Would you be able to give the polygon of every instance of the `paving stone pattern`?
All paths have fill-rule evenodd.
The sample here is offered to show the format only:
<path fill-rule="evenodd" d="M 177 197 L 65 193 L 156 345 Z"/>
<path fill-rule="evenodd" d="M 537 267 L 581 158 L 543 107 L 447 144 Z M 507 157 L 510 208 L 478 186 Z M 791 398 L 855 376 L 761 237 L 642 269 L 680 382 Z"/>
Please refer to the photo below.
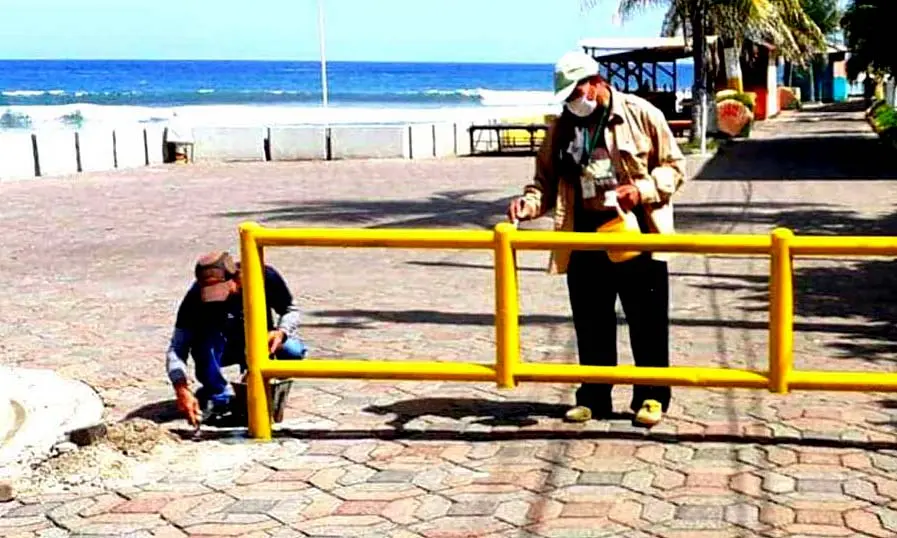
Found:
<path fill-rule="evenodd" d="M 0 536 L 390 536 L 399 538 L 612 536 L 678 538 L 820 536 L 897 536 L 897 470 L 896 399 L 885 394 L 802 392 L 780 397 L 763 391 L 676 388 L 669 418 L 650 432 L 630 426 L 628 418 L 573 426 L 560 421 L 574 386 L 529 384 L 507 392 L 484 384 L 297 380 L 275 442 L 259 445 L 227 431 L 173 446 L 141 482 L 32 492 L 0 506 Z M 0 183 L 5 236 L 0 268 L 4 323 L 0 325 L 0 361 L 53 369 L 96 386 L 107 405 L 108 420 L 151 416 L 183 434 L 186 425 L 172 416 L 171 392 L 164 379 L 163 355 L 177 303 L 189 283 L 194 255 L 213 247 L 237 248 L 236 224 L 248 218 L 273 226 L 489 227 L 500 220 L 507 200 L 531 175 L 532 159 L 458 158 L 453 160 L 203 165 Z M 491 362 L 493 356 L 492 263 L 488 252 L 273 249 L 266 258 L 283 271 L 305 310 L 303 330 L 315 356 Z M 895 233 L 893 154 L 872 137 L 858 112 L 816 110 L 786 115 L 756 128 L 753 140 L 725 150 L 688 184 L 677 204 L 679 226 L 686 232 L 767 233 L 778 224 L 806 233 Z M 895 358 L 893 262 L 885 260 L 797 260 L 796 367 L 891 372 Z M 763 258 L 683 255 L 672 261 L 674 363 L 763 369 L 766 362 L 767 261 Z M 576 360 L 564 280 L 544 275 L 545 253 L 519 253 L 524 360 L 569 363 Z M 620 327 L 621 363 L 630 362 L 625 325 Z M 629 387 L 615 390 L 617 408 L 625 411 Z"/>

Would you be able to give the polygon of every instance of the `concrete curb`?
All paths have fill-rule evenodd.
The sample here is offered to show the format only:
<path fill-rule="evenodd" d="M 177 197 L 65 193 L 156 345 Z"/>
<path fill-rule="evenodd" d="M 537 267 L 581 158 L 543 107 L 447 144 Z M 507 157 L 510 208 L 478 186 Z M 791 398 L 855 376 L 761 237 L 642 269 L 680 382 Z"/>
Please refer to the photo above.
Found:
<path fill-rule="evenodd" d="M 71 430 L 91 426 L 101 420 L 104 408 L 102 401 L 96 392 L 84 382 L 63 378 L 51 370 L 28 369 L 3 366 L 0 370 L 0 391 L 11 405 L 6 406 L 7 412 L 14 411 L 14 406 L 18 405 L 24 417 L 12 418 L 16 422 L 21 422 L 12 436 L 0 445 L 0 479 L 12 477 L 29 465 L 46 458 L 55 444 Z M 0 413 L 4 412 L 0 404 Z"/>

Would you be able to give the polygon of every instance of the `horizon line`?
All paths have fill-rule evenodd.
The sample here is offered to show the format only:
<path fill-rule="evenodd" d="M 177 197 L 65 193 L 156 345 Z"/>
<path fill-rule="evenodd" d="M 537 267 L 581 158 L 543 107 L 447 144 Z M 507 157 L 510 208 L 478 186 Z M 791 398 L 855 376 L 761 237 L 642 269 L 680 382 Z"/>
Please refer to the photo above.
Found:
<path fill-rule="evenodd" d="M 257 58 L 8 58 L 0 57 L 0 61 L 7 62 L 112 62 L 118 61 L 123 62 L 227 62 L 312 63 L 321 63 L 321 59 L 279 59 Z M 554 65 L 554 62 L 546 61 L 536 62 L 518 61 L 488 61 L 466 60 L 451 61 L 445 60 L 336 60 L 326 59 L 327 64 L 352 63 L 413 64 L 460 64 L 483 65 Z"/>

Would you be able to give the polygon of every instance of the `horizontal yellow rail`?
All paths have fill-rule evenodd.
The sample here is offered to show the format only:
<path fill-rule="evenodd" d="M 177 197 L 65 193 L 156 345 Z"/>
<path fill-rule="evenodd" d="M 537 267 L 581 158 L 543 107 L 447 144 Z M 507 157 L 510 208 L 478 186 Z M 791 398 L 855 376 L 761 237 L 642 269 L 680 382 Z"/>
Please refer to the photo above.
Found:
<path fill-rule="evenodd" d="M 790 389 L 803 390 L 856 391 L 891 392 L 897 392 L 897 373 L 879 372 L 818 371 L 792 371 L 789 376 L 788 381 Z"/>
<path fill-rule="evenodd" d="M 337 360 L 305 360 L 303 361 L 270 361 L 264 368 L 265 377 L 282 378 L 347 378 L 393 380 L 429 380 L 485 382 L 494 381 L 496 373 L 493 365 L 470 363 L 436 362 Z"/>
<path fill-rule="evenodd" d="M 588 382 L 620 384 L 640 384 L 707 387 L 750 388 L 762 389 L 768 386 L 769 380 L 766 373 L 747 370 L 692 367 L 671 367 L 667 368 L 622 366 L 608 367 L 573 365 L 543 364 L 520 364 L 515 371 L 515 377 L 519 380 L 529 381 L 571 383 Z"/>
<path fill-rule="evenodd" d="M 770 236 L 744 235 L 676 235 L 644 234 L 593 234 L 569 232 L 532 231 L 518 232 L 512 233 L 511 245 L 517 250 L 546 250 L 560 248 L 574 248 L 580 250 L 606 250 L 604 249 L 713 254 L 743 254 L 768 255 L 771 247 Z"/>
<path fill-rule="evenodd" d="M 253 222 L 240 225 L 243 294 L 247 351 L 247 389 L 250 434 L 257 439 L 271 438 L 271 415 L 264 389 L 267 378 L 346 378 L 388 380 L 495 382 L 500 388 L 511 388 L 522 382 L 642 384 L 759 389 L 783 394 L 793 390 L 874 391 L 897 391 L 897 373 L 793 371 L 793 258 L 797 256 L 897 256 L 897 237 L 854 237 L 796 236 L 788 229 L 775 229 L 771 235 L 722 235 L 594 234 L 565 232 L 519 231 L 509 224 L 499 224 L 493 231 L 469 230 L 319 228 L 264 228 Z M 766 256 L 770 258 L 769 363 L 767 371 L 694 367 L 651 368 L 628 366 L 605 367 L 562 364 L 520 363 L 519 312 L 515 250 L 551 250 L 549 249 L 616 250 Z M 262 271 L 264 248 L 289 246 L 354 248 L 492 249 L 495 257 L 495 290 L 496 364 L 419 361 L 318 360 L 290 361 L 269 360 L 267 350 L 267 312 Z"/>
<path fill-rule="evenodd" d="M 667 235 L 651 234 L 587 234 L 572 232 L 534 231 L 515 231 L 511 232 L 511 246 L 516 250 L 547 250 L 557 248 L 574 248 L 582 250 L 629 250 L 709 254 L 735 254 L 770 255 L 771 237 L 767 235 L 745 234 L 738 235 L 688 234 Z M 480 230 L 389 229 L 345 228 L 260 228 L 252 233 L 258 246 L 301 247 L 464 249 L 494 249 L 496 232 Z M 790 249 L 793 256 L 897 256 L 897 237 L 873 236 L 793 236 Z"/>
<path fill-rule="evenodd" d="M 795 236 L 791 241 L 790 249 L 792 256 L 897 256 L 897 237 L 857 236 L 823 237 Z"/>
<path fill-rule="evenodd" d="M 405 230 L 341 228 L 321 229 L 312 228 L 302 229 L 282 229 L 260 228 L 253 234 L 258 246 L 295 246 L 397 248 L 469 249 L 494 249 L 495 233 L 488 231 L 409 229 Z"/>

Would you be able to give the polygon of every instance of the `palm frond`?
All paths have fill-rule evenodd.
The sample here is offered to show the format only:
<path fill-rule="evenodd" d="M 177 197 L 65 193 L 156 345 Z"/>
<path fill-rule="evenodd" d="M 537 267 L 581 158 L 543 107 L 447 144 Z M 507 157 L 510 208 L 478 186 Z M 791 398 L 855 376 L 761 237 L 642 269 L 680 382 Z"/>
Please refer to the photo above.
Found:
<path fill-rule="evenodd" d="M 629 20 L 643 11 L 653 8 L 666 6 L 679 0 L 617 0 L 617 16 L 624 20 Z M 612 0 L 580 0 L 580 9 L 584 12 L 592 9 L 602 3 L 610 2 Z"/>
<path fill-rule="evenodd" d="M 661 35 L 665 37 L 674 37 L 681 29 L 684 35 L 685 33 L 685 21 L 687 17 L 687 13 L 681 8 L 679 2 L 672 2 L 665 14 L 661 29 Z"/>

